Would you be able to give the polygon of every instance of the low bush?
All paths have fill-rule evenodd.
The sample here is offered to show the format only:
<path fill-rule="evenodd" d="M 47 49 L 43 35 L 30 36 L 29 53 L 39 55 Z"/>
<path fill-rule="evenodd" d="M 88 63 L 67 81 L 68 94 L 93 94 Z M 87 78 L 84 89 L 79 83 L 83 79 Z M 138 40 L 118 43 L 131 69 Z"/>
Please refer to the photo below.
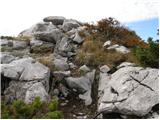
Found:
<path fill-rule="evenodd" d="M 35 98 L 33 102 L 31 104 L 27 104 L 25 103 L 21 100 L 16 100 L 11 104 L 8 105 L 7 103 L 3 101 L 1 104 L 1 118 L 4 119 L 31 119 L 33 118 L 38 119 L 42 118 L 47 119 L 56 119 L 56 118 L 58 119 L 63 118 L 62 112 L 58 111 L 57 112 L 57 107 L 58 103 L 53 100 L 50 102 L 41 102 L 39 97 L 38 97 L 36 98 Z"/>
<path fill-rule="evenodd" d="M 148 48 L 136 47 L 133 49 L 134 54 L 140 62 L 142 66 L 146 67 L 150 67 L 159 68 L 159 41 L 157 40 L 158 41 L 153 41 L 153 40 L 152 38 L 148 38 L 148 41 L 147 39 L 149 47 Z"/>
<path fill-rule="evenodd" d="M 104 42 L 108 40 L 110 40 L 116 44 L 125 45 L 123 46 L 129 47 L 131 48 L 136 46 L 140 46 L 144 48 L 148 47 L 146 43 L 143 41 L 141 39 L 138 35 L 136 35 L 135 31 L 133 31 L 121 25 L 120 25 L 119 21 L 118 21 L 113 18 L 105 18 L 107 19 L 103 19 L 99 21 L 98 21 L 97 25 L 86 24 L 87 29 L 91 35 L 91 36 L 95 37 L 94 36 L 100 40 Z M 99 39 L 100 38 L 102 39 Z"/>
<path fill-rule="evenodd" d="M 52 112 L 48 112 L 46 116 L 45 117 L 45 118 L 50 119 L 58 119 L 63 118 L 62 112 L 60 111 L 56 111 Z"/>

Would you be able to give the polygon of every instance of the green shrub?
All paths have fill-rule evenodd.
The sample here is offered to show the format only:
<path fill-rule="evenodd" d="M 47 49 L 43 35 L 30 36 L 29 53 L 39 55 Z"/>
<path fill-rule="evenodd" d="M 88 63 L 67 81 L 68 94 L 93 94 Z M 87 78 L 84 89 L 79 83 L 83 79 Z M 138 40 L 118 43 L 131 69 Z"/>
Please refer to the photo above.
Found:
<path fill-rule="evenodd" d="M 53 100 L 50 102 L 41 102 L 39 97 L 35 98 L 33 102 L 30 104 L 23 103 L 25 102 L 21 100 L 16 100 L 11 104 L 9 105 L 4 102 L 2 102 L 1 107 L 2 109 L 1 116 L 4 120 L 6 117 L 6 119 L 10 118 L 11 119 L 30 119 L 34 118 L 38 119 L 43 118 L 45 119 L 46 118 L 50 119 L 48 118 L 62 118 L 62 113 L 59 111 L 57 111 L 58 106 L 58 102 L 54 100 Z"/>
<path fill-rule="evenodd" d="M 159 41 L 153 41 L 152 38 L 148 38 L 148 42 L 149 46 L 148 48 L 137 47 L 133 49 L 133 51 L 135 55 L 140 62 L 142 66 L 146 67 L 150 67 L 159 68 Z"/>
<path fill-rule="evenodd" d="M 47 113 L 45 118 L 50 119 L 58 119 L 63 118 L 62 112 L 58 111 L 53 111 L 55 112 L 49 112 Z"/>
<path fill-rule="evenodd" d="M 25 102 L 21 100 L 18 100 L 14 101 L 14 102 L 12 107 L 14 111 L 13 116 L 14 114 L 15 118 L 30 118 L 33 112 L 31 106 L 24 103 Z"/>
<path fill-rule="evenodd" d="M 49 103 L 48 107 L 50 111 L 54 111 L 57 110 L 58 106 L 58 104 L 57 100 L 53 100 Z"/>

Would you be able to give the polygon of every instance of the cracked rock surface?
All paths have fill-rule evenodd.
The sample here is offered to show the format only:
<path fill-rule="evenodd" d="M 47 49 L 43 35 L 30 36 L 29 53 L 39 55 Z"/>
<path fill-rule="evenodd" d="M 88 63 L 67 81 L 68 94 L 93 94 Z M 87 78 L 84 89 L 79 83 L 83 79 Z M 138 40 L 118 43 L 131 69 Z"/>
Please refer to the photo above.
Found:
<path fill-rule="evenodd" d="M 5 96 L 9 98 L 6 99 L 10 99 L 12 97 L 19 99 L 25 100 L 26 103 L 28 103 L 32 101 L 35 97 L 39 96 L 42 101 L 46 100 L 49 97 L 47 92 L 49 91 L 49 84 L 50 70 L 46 67 L 40 63 L 35 61 L 33 58 L 23 58 L 21 59 L 12 61 L 11 63 L 7 64 L 1 64 L 1 74 L 3 77 L 1 83 L 2 81 L 2 86 L 3 86 L 5 90 L 3 91 Z M 8 83 L 7 80 L 11 81 Z M 8 85 L 6 86 L 7 83 Z"/>
<path fill-rule="evenodd" d="M 110 79 L 107 84 L 105 84 L 101 90 L 101 95 L 99 99 L 99 103 L 98 110 L 99 112 L 108 113 L 112 113 L 114 112 L 126 115 L 129 115 L 144 116 L 150 112 L 153 107 L 159 103 L 159 97 L 158 74 L 158 69 L 147 68 L 145 69 L 141 67 L 126 66 L 121 68 L 114 73 L 110 75 Z"/>

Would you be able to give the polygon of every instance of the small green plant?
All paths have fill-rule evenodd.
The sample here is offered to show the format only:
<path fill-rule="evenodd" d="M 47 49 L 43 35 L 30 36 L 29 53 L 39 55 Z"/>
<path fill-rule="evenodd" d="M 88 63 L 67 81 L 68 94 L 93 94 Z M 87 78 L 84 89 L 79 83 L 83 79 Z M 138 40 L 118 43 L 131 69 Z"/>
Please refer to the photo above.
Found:
<path fill-rule="evenodd" d="M 16 102 L 15 100 L 12 106 L 12 108 L 14 112 L 13 111 L 13 116 L 16 118 L 30 118 L 32 113 L 33 113 L 33 112 L 30 105 L 25 104 L 22 100 L 17 100 Z"/>
<path fill-rule="evenodd" d="M 49 103 L 48 107 L 50 111 L 54 111 L 57 110 L 58 106 L 58 104 L 57 100 L 53 100 Z"/>
<path fill-rule="evenodd" d="M 58 119 L 63 118 L 62 112 L 58 111 L 53 111 L 55 112 L 48 112 L 45 118 L 52 119 Z"/>
<path fill-rule="evenodd" d="M 26 104 L 24 101 L 20 100 L 16 100 L 11 104 L 7 104 L 4 100 L 1 105 L 2 110 L 1 115 L 2 119 L 9 119 L 7 118 L 14 119 L 30 119 L 34 118 L 41 119 L 39 118 L 50 119 L 55 119 L 53 118 L 58 119 L 63 118 L 62 112 L 58 111 L 57 112 L 58 106 L 58 102 L 54 100 L 53 100 L 50 102 L 41 102 L 39 97 L 36 97 L 32 103 L 30 104 Z"/>

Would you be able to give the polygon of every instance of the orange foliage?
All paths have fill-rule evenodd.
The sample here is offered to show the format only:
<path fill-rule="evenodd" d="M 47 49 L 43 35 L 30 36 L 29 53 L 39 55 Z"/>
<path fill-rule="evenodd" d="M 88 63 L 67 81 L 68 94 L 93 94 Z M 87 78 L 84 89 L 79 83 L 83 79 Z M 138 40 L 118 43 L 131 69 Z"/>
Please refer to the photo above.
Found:
<path fill-rule="evenodd" d="M 94 25 L 86 24 L 87 29 L 93 38 L 96 38 L 98 40 L 102 40 L 103 42 L 107 40 L 115 41 L 113 42 L 119 44 L 126 46 L 127 47 L 132 47 L 139 46 L 145 48 L 149 47 L 148 46 L 148 44 L 141 40 L 142 39 L 138 36 L 136 34 L 134 31 L 132 31 L 125 27 L 120 25 L 120 23 L 116 20 L 112 18 L 107 18 L 109 19 L 105 18 L 107 19 L 103 19 L 97 22 L 99 23 L 96 25 Z"/>

